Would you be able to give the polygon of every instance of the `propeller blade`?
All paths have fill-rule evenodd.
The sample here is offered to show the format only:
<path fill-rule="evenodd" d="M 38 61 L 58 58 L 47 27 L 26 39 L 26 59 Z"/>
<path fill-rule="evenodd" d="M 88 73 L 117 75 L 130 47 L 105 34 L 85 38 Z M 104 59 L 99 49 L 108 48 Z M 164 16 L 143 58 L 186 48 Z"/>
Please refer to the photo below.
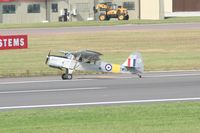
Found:
<path fill-rule="evenodd" d="M 46 65 L 49 59 L 49 57 L 47 57 L 45 63 Z"/>
<path fill-rule="evenodd" d="M 50 50 L 48 54 L 48 56 L 50 56 L 51 50 Z"/>
<path fill-rule="evenodd" d="M 49 51 L 49 52 L 46 59 L 45 64 L 47 64 L 47 62 L 48 62 L 51 51 Z"/>

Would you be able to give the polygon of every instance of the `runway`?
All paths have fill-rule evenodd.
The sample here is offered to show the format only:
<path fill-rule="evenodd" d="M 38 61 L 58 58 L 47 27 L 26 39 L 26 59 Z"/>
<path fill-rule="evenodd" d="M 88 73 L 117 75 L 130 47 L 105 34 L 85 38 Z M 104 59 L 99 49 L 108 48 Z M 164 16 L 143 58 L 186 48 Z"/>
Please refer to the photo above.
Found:
<path fill-rule="evenodd" d="M 78 106 L 85 105 L 98 105 L 136 103 L 158 102 L 187 101 L 195 101 L 200 100 L 200 72 L 198 71 L 181 72 L 151 72 L 145 73 L 141 79 L 136 76 L 128 75 L 97 75 L 75 76 L 74 80 L 68 81 L 64 81 L 59 78 L 61 77 L 43 77 L 21 78 L 0 79 L 0 110 L 9 109 L 29 108 L 48 107 Z"/>
<path fill-rule="evenodd" d="M 21 29 L 23 28 L 17 29 L 1 29 L 0 31 L 2 35 L 19 34 L 26 34 L 30 35 L 39 34 L 58 34 L 71 33 L 75 33 L 79 32 L 80 33 L 93 32 L 97 32 L 116 31 L 132 31 L 151 30 L 184 30 L 182 29 L 189 30 L 200 29 L 200 23 L 170 23 L 166 24 L 130 24 L 124 25 L 106 26 L 89 26 L 73 27 L 69 27 L 51 28 L 29 28 Z"/>

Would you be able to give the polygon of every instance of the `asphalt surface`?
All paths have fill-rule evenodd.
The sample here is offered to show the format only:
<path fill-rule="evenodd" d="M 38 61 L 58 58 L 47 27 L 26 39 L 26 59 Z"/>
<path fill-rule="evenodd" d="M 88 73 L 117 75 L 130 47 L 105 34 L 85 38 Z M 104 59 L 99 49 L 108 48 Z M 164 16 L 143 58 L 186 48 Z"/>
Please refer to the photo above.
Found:
<path fill-rule="evenodd" d="M 58 34 L 78 32 L 84 32 L 82 33 L 89 32 L 96 32 L 115 31 L 129 31 L 148 30 L 171 30 L 192 29 L 200 29 L 200 23 L 176 23 L 170 24 L 171 23 L 167 24 L 131 24 L 125 25 L 107 26 L 89 26 L 73 27 L 69 27 L 51 28 L 34 28 L 16 29 L 0 29 L 0 33 L 1 35 L 20 34 L 29 34 L 27 35 L 36 34 Z"/>
<path fill-rule="evenodd" d="M 192 72 L 172 72 L 146 73 L 140 80 L 137 76 L 123 75 L 99 75 L 79 76 L 75 76 L 75 79 L 68 81 L 63 81 L 58 77 L 43 77 L 21 78 L 0 79 L 0 110 L 9 109 L 31 108 L 42 107 L 54 107 L 69 106 L 92 105 L 118 104 L 133 103 L 159 102 L 186 101 L 193 101 L 200 100 L 200 71 L 194 71 Z M 0 29 L 0 35 L 15 34 L 55 34 L 75 32 L 92 32 L 115 31 L 154 30 L 192 29 L 200 29 L 200 23 L 188 23 L 186 24 L 140 24 L 117 26 L 104 26 L 74 27 L 50 28 L 9 29 Z"/>
<path fill-rule="evenodd" d="M 59 78 L 61 77 L 43 77 L 21 78 L 16 78 L 0 79 L 0 110 L 9 109 L 29 108 L 42 107 L 52 107 L 69 106 L 92 105 L 116 104 L 129 103 L 161 102 L 184 101 L 193 101 L 200 100 L 200 71 L 184 72 L 179 72 L 157 72 L 147 73 L 143 75 L 141 79 L 136 76 L 128 75 L 99 75 L 79 76 L 75 76 L 74 80 L 68 81 L 64 81 Z"/>

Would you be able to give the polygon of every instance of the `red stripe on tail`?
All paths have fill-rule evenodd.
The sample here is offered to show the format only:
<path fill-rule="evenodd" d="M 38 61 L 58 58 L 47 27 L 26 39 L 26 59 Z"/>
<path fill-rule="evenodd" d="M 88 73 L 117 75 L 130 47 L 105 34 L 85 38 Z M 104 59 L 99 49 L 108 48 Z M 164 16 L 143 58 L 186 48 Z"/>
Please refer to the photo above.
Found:
<path fill-rule="evenodd" d="M 128 67 L 130 67 L 131 63 L 131 59 L 129 57 L 128 59 Z"/>

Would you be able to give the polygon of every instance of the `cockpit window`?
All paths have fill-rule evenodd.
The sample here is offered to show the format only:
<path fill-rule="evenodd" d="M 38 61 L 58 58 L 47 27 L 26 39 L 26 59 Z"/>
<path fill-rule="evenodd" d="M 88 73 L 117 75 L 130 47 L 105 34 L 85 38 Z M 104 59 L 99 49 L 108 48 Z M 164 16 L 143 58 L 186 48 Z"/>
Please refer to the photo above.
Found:
<path fill-rule="evenodd" d="M 75 57 L 71 54 L 67 53 L 63 56 L 68 59 L 73 59 Z"/>

